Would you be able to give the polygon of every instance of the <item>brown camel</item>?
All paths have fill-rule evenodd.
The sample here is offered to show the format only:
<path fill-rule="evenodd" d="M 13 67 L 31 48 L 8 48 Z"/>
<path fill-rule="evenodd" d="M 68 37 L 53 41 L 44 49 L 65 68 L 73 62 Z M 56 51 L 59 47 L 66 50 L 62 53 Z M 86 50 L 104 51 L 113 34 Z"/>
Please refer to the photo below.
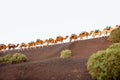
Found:
<path fill-rule="evenodd" d="M 112 33 L 110 32 L 114 29 L 110 26 L 107 26 L 107 27 L 103 29 L 104 36 L 106 36 L 110 33 Z"/>
<path fill-rule="evenodd" d="M 27 44 L 23 43 L 21 43 L 19 47 L 21 51 L 22 50 L 24 49 L 22 48 L 27 48 Z"/>
<path fill-rule="evenodd" d="M 67 36 L 63 37 L 61 36 L 57 36 L 55 42 L 56 43 L 61 42 L 62 44 L 64 39 L 65 40 L 69 37 Z"/>
<path fill-rule="evenodd" d="M 4 44 L 0 44 L 0 53 L 3 49 L 3 52 L 5 52 L 7 48 L 8 47 Z"/>
<path fill-rule="evenodd" d="M 35 46 L 35 42 L 33 41 L 32 41 L 28 43 L 27 46 L 29 48 L 31 48 Z"/>
<path fill-rule="evenodd" d="M 16 47 L 17 48 L 19 45 L 20 44 L 14 45 L 16 44 L 8 44 L 8 50 L 13 49 L 14 51 Z"/>
<path fill-rule="evenodd" d="M 92 37 L 95 38 L 95 36 L 98 36 L 96 35 L 101 36 L 102 35 L 102 31 L 101 31 L 98 29 L 97 29 L 94 31 L 89 32 L 92 33 Z"/>
<path fill-rule="evenodd" d="M 47 39 L 43 42 L 46 43 L 47 41 L 47 48 L 50 43 L 53 45 L 55 42 L 56 41 L 52 38 L 48 38 L 50 39 Z"/>
<path fill-rule="evenodd" d="M 70 41 L 68 42 L 72 42 L 73 39 L 74 41 L 78 39 L 80 37 L 78 35 L 74 34 L 73 33 L 70 37 Z"/>
<path fill-rule="evenodd" d="M 85 31 L 83 33 L 82 31 L 79 35 L 81 41 L 83 38 L 84 37 L 88 38 L 88 36 L 89 36 L 93 33 L 89 33 Z"/>
<path fill-rule="evenodd" d="M 35 43 L 35 45 L 43 45 L 44 43 L 44 41 L 39 39 L 37 39 Z"/>

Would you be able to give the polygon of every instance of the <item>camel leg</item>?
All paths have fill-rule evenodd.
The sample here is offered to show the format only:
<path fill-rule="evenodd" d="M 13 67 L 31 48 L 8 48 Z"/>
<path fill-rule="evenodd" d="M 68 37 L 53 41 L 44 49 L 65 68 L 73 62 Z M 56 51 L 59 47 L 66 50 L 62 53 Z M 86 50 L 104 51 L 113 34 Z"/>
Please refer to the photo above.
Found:
<path fill-rule="evenodd" d="M 86 36 L 86 39 L 88 39 L 88 36 Z"/>
<path fill-rule="evenodd" d="M 42 45 L 40 45 L 39 48 L 42 48 Z"/>
<path fill-rule="evenodd" d="M 71 43 L 72 39 L 71 38 L 69 42 Z"/>
<path fill-rule="evenodd" d="M 63 43 L 63 41 L 60 42 Z"/>
<path fill-rule="evenodd" d="M 106 34 L 108 33 L 104 32 L 104 37 L 108 35 Z"/>
<path fill-rule="evenodd" d="M 104 36 L 106 36 L 106 31 L 103 31 Z"/>
<path fill-rule="evenodd" d="M 77 41 L 79 39 L 76 37 L 74 37 L 74 41 Z"/>
<path fill-rule="evenodd" d="M 48 48 L 49 43 L 48 41 L 47 46 Z"/>
<path fill-rule="evenodd" d="M 92 35 L 93 38 L 95 38 L 95 35 Z"/>
<path fill-rule="evenodd" d="M 80 40 L 84 39 L 82 38 L 84 37 L 80 37 Z"/>
<path fill-rule="evenodd" d="M 2 53 L 1 49 L 0 52 L 1 53 Z"/>
<path fill-rule="evenodd" d="M 3 52 L 4 53 L 7 51 L 4 49 Z"/>
<path fill-rule="evenodd" d="M 22 47 L 21 49 L 20 47 L 19 51 L 23 51 Z"/>
<path fill-rule="evenodd" d="M 102 32 L 100 32 L 100 37 L 102 34 Z"/>
<path fill-rule="evenodd" d="M 105 31 L 104 34 L 104 36 L 107 36 L 107 31 Z"/>
<path fill-rule="evenodd" d="M 15 48 L 12 49 L 15 50 Z"/>

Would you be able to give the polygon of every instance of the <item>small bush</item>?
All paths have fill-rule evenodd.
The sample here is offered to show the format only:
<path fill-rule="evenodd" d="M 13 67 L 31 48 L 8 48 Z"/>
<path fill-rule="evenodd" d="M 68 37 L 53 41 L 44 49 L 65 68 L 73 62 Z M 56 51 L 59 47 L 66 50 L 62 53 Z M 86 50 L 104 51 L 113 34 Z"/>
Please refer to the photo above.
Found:
<path fill-rule="evenodd" d="M 95 54 L 92 55 L 89 59 L 87 63 L 87 68 L 89 71 L 89 72 L 94 80 L 119 80 L 120 78 L 120 48 L 117 46 L 120 46 L 120 44 L 114 44 L 112 45 L 107 49 L 103 51 L 99 51 Z"/>
<path fill-rule="evenodd" d="M 12 57 L 10 54 L 8 54 L 2 57 L 0 57 L 0 63 L 17 63 L 26 62 L 28 60 L 27 57 L 23 54 L 19 53 L 15 53 Z"/>
<path fill-rule="evenodd" d="M 1 56 L 0 58 L 0 63 L 2 63 L 3 62 L 3 58 Z"/>
<path fill-rule="evenodd" d="M 23 54 L 19 53 L 15 53 L 12 57 L 12 63 L 17 63 L 26 62 L 28 60 L 26 56 Z"/>
<path fill-rule="evenodd" d="M 3 58 L 3 62 L 1 63 L 12 63 L 12 59 L 11 61 L 12 56 L 9 54 L 5 55 Z"/>
<path fill-rule="evenodd" d="M 120 43 L 115 43 L 108 48 L 109 49 L 120 49 Z"/>
<path fill-rule="evenodd" d="M 120 28 L 118 28 L 114 30 L 110 33 L 110 35 L 108 39 L 109 41 L 117 43 L 118 42 L 120 42 Z"/>
<path fill-rule="evenodd" d="M 71 50 L 65 49 L 67 50 L 63 50 L 61 53 L 61 56 L 59 57 L 66 59 L 66 58 L 70 58 L 72 53 Z"/>

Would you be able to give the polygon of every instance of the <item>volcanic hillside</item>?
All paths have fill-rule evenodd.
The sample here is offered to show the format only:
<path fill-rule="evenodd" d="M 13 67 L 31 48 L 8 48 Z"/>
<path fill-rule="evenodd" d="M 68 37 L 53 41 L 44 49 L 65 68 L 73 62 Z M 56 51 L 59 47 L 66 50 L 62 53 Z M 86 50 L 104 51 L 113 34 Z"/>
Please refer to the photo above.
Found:
<path fill-rule="evenodd" d="M 46 47 L 45 46 L 41 48 L 35 48 L 21 51 L 17 50 L 9 52 L 6 52 L 12 54 L 16 52 L 20 52 L 26 55 L 29 59 L 29 61 L 24 63 L 18 64 L 14 64 L 10 65 L 6 64 L 6 65 L 1 64 L 0 67 L 0 80 L 91 80 L 91 78 L 89 74 L 88 73 L 86 66 L 87 61 L 90 56 L 94 53 L 100 50 L 104 50 L 105 49 L 110 45 L 112 44 L 112 43 L 108 41 L 106 37 L 101 37 L 103 38 L 98 38 L 85 40 L 81 40 L 75 41 L 71 43 L 66 43 L 54 45 Z M 60 58 L 60 52 L 66 49 L 70 49 L 72 52 L 72 57 L 68 59 L 64 59 L 66 60 Z M 1 56 L 3 55 L 2 53 Z"/>

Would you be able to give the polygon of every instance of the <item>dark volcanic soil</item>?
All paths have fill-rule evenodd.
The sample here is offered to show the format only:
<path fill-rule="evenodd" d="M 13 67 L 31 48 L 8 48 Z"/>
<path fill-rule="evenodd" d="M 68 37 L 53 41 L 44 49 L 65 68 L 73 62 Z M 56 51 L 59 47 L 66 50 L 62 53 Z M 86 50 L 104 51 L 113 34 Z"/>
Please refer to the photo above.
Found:
<path fill-rule="evenodd" d="M 9 52 L 7 52 L 12 54 L 16 52 L 20 52 L 26 54 L 29 59 L 29 61 L 25 63 L 9 65 L 5 65 L 1 64 L 0 67 L 0 80 L 92 80 L 87 70 L 86 65 L 87 61 L 90 56 L 91 55 L 99 50 L 103 50 L 107 48 L 108 46 L 112 44 L 112 43 L 107 40 L 107 38 L 95 38 L 97 39 L 93 39 L 77 41 L 71 43 L 67 43 L 55 45 L 47 47 L 33 49 L 29 50 L 20 51 L 18 50 Z M 72 51 L 72 57 L 69 59 L 60 59 L 60 52 L 65 49 L 71 49 Z M 2 52 L 1 55 L 3 55 Z"/>

